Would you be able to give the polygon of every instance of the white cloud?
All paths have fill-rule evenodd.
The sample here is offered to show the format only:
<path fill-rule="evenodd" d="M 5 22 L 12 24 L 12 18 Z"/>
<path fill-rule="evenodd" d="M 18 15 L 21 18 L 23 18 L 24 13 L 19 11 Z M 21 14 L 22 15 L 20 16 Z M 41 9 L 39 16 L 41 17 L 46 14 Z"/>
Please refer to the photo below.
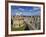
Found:
<path fill-rule="evenodd" d="M 28 11 L 32 11 L 34 10 L 30 10 Z"/>
<path fill-rule="evenodd" d="M 38 10 L 39 8 L 38 6 L 37 8 L 33 8 L 33 10 Z"/>
<path fill-rule="evenodd" d="M 18 9 L 24 11 L 24 9 L 22 8 L 20 8 Z"/>
<path fill-rule="evenodd" d="M 21 15 L 23 13 L 21 12 L 17 12 L 16 15 Z"/>

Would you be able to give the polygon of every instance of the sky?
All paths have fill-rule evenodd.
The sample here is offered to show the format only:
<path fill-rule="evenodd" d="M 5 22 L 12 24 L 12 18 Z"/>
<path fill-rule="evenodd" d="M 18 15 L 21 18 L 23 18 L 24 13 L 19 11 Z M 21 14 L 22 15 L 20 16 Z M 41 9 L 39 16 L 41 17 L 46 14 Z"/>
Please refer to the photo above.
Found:
<path fill-rule="evenodd" d="M 41 7 L 31 6 L 11 6 L 11 15 L 14 16 L 18 15 L 21 16 L 19 15 L 24 16 L 39 16 L 41 11 L 40 8 Z"/>

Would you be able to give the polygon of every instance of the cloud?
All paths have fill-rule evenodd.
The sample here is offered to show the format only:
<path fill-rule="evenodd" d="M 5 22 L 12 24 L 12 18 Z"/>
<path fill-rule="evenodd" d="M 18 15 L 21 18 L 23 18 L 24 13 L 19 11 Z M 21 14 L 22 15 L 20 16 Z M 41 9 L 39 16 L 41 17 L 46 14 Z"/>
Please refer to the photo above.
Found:
<path fill-rule="evenodd" d="M 22 8 L 20 8 L 18 9 L 24 11 L 24 9 Z"/>
<path fill-rule="evenodd" d="M 39 7 L 34 7 L 33 10 L 39 10 L 41 8 Z"/>
<path fill-rule="evenodd" d="M 29 10 L 31 12 L 34 10 Z"/>
<path fill-rule="evenodd" d="M 16 12 L 16 15 L 21 15 L 23 13 L 21 12 Z"/>

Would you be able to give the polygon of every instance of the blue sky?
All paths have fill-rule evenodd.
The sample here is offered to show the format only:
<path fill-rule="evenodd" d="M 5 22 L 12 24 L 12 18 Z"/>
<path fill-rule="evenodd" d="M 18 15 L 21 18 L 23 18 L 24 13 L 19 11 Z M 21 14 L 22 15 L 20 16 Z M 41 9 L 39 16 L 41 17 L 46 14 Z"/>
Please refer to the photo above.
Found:
<path fill-rule="evenodd" d="M 40 7 L 28 6 L 11 6 L 11 15 L 13 16 L 17 15 L 26 16 L 39 16 L 40 14 Z"/>

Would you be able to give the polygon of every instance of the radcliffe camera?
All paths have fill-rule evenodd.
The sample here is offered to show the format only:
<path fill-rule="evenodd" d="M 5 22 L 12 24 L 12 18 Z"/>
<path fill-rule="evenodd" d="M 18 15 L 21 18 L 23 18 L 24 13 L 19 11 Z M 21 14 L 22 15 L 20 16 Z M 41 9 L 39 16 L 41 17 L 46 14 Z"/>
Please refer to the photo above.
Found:
<path fill-rule="evenodd" d="M 39 30 L 40 28 L 40 7 L 27 6 L 11 6 L 11 31 L 21 31 L 25 30 L 23 31 L 28 30 Z"/>

